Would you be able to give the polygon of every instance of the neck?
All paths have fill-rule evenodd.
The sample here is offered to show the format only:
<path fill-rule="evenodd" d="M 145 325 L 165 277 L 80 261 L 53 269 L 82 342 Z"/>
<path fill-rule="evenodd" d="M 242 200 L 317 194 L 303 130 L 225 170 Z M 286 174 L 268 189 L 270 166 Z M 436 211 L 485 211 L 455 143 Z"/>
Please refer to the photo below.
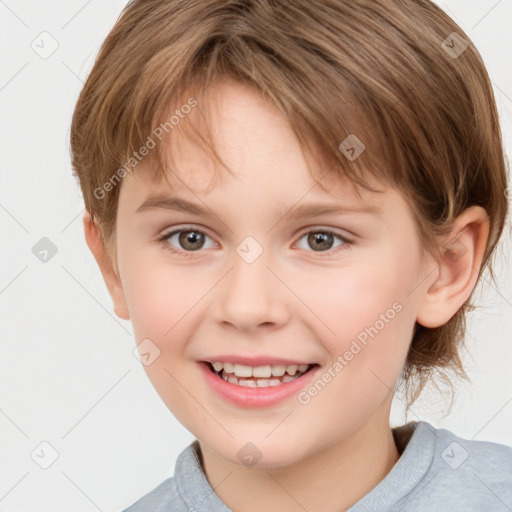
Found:
<path fill-rule="evenodd" d="M 268 469 L 240 466 L 224 459 L 200 442 L 203 464 L 208 481 L 222 501 L 234 512 L 254 512 L 264 510 L 271 512 L 286 510 L 290 512 L 341 512 L 351 507 L 379 483 L 390 471 L 400 457 L 389 424 L 389 408 L 386 415 L 381 414 L 380 419 L 374 416 L 348 436 L 326 449 L 314 453 L 308 457 L 290 466 Z"/>

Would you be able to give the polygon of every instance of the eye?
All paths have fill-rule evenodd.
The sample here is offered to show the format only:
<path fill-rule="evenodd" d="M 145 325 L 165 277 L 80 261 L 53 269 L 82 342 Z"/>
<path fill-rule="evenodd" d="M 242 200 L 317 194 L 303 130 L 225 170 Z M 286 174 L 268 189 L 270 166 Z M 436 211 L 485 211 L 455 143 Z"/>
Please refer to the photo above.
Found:
<path fill-rule="evenodd" d="M 329 230 L 316 229 L 314 230 L 310 230 L 302 235 L 299 241 L 305 238 L 308 245 L 313 248 L 313 252 L 327 252 L 333 248 L 333 245 L 336 239 L 342 243 L 335 247 L 345 246 L 349 247 L 351 243 L 347 238 L 339 234 Z"/>
<path fill-rule="evenodd" d="M 175 230 L 162 236 L 159 240 L 164 246 L 164 248 L 174 253 L 177 253 L 181 255 L 188 256 L 188 253 L 199 251 L 201 249 L 210 247 L 205 247 L 205 239 L 212 239 L 203 232 L 199 230 L 191 228 L 186 228 L 188 229 Z M 180 246 L 177 248 L 172 245 L 173 241 Z M 209 246 L 214 248 L 217 244 L 214 242 Z"/>
<path fill-rule="evenodd" d="M 200 230 L 191 227 L 178 230 L 174 230 L 165 234 L 159 238 L 159 242 L 163 244 L 164 248 L 175 254 L 182 256 L 192 256 L 194 252 L 218 246 L 207 234 Z M 314 229 L 308 231 L 301 236 L 298 245 L 302 250 L 306 247 L 300 247 L 300 241 L 306 238 L 306 243 L 313 248 L 313 252 L 320 252 L 325 253 L 330 251 L 331 249 L 340 247 L 349 249 L 353 241 L 335 232 L 325 229 Z M 204 244 L 207 238 L 211 241 L 210 246 Z M 336 239 L 340 242 L 337 246 L 335 244 Z"/>

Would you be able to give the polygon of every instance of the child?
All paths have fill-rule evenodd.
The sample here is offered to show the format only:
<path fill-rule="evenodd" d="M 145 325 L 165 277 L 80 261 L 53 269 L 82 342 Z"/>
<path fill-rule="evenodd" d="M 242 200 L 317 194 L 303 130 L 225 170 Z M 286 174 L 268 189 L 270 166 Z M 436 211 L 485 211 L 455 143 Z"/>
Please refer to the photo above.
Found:
<path fill-rule="evenodd" d="M 489 442 L 467 440 L 419 420 L 391 429 L 389 419 L 395 388 L 404 384 L 409 407 L 436 371 L 448 383 L 450 370 L 464 378 L 459 352 L 473 289 L 490 263 L 507 216 L 507 178 L 499 124 L 492 89 L 480 55 L 464 32 L 442 10 L 428 0 L 321 0 L 132 0 L 105 41 L 76 105 L 71 132 L 73 166 L 80 181 L 87 211 L 84 217 L 85 238 L 99 265 L 118 316 L 132 321 L 141 360 L 151 381 L 172 414 L 197 438 L 178 458 L 174 475 L 127 510 L 134 511 L 426 511 L 512 511 L 512 448 Z"/>

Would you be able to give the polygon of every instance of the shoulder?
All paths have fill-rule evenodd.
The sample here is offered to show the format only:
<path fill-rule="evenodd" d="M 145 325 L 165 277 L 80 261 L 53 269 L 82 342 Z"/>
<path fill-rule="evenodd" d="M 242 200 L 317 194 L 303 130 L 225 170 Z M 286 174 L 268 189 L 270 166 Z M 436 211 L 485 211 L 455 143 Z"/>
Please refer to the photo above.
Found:
<path fill-rule="evenodd" d="M 458 436 L 452 432 L 446 429 L 435 429 L 438 450 L 440 450 L 439 454 L 449 467 L 453 469 L 462 468 L 465 464 L 467 468 L 480 468 L 494 472 L 498 471 L 501 476 L 505 478 L 510 482 L 512 478 L 512 447 L 493 442 L 467 439 Z M 501 474 L 501 470 L 506 470 L 502 473 Z"/>
<path fill-rule="evenodd" d="M 429 471 L 416 491 L 406 499 L 407 505 L 419 504 L 428 500 L 431 505 L 439 504 L 442 508 L 449 506 L 454 510 L 475 510 L 504 511 L 512 508 L 512 447 L 492 442 L 467 439 L 458 436 L 447 429 L 435 428 L 427 422 L 420 422 L 424 430 L 429 430 L 434 439 L 433 454 Z"/>
<path fill-rule="evenodd" d="M 436 429 L 436 451 L 434 460 L 446 475 L 464 475 L 469 479 L 480 479 L 484 482 L 493 483 L 499 485 L 506 485 L 512 492 L 512 447 L 493 442 L 467 439 L 460 437 L 447 429 Z"/>
<path fill-rule="evenodd" d="M 196 440 L 184 449 L 177 458 L 175 466 L 174 476 L 164 481 L 157 487 L 128 508 L 123 512 L 187 512 L 203 510 L 211 512 L 230 512 L 227 507 L 215 493 L 211 487 L 202 468 L 201 455 L 198 441 Z"/>
<path fill-rule="evenodd" d="M 187 507 L 179 495 L 176 484 L 175 478 L 171 477 L 163 482 L 150 492 L 126 509 L 123 512 L 181 512 L 187 512 Z"/>

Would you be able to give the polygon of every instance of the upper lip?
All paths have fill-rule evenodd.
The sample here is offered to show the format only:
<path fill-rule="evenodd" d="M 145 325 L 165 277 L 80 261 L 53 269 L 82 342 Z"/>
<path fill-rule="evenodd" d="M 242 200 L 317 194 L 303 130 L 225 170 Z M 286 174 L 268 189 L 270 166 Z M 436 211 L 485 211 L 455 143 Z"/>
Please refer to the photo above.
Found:
<path fill-rule="evenodd" d="M 209 363 L 220 362 L 226 362 L 234 364 L 240 364 L 253 367 L 271 365 L 301 365 L 306 364 L 310 365 L 315 364 L 307 361 L 302 361 L 270 356 L 256 356 L 218 355 L 219 356 L 208 357 L 202 360 Z"/>

